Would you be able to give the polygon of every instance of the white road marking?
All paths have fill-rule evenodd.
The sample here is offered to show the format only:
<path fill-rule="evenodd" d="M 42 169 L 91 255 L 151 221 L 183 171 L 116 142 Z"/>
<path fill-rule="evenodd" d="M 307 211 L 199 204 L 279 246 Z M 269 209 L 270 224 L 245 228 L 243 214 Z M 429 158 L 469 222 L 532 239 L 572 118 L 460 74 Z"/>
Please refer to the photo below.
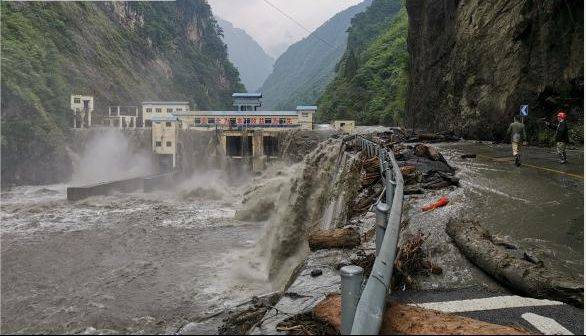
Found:
<path fill-rule="evenodd" d="M 532 325 L 538 330 L 545 335 L 575 335 L 565 328 L 553 319 L 545 317 L 532 313 L 526 313 L 521 315 L 523 319 L 524 319 Z"/>
<path fill-rule="evenodd" d="M 476 311 L 492 310 L 510 308 L 537 306 L 544 306 L 563 305 L 562 302 L 529 298 L 517 296 L 499 296 L 486 298 L 451 301 L 410 304 L 413 306 L 440 311 L 447 313 L 467 312 Z"/>

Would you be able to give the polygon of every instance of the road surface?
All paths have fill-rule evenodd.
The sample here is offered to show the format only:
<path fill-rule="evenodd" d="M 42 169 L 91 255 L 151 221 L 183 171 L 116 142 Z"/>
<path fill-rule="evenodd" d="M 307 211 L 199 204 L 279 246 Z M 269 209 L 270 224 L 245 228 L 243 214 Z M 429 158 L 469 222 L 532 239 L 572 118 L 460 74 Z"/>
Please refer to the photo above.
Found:
<path fill-rule="evenodd" d="M 583 244 L 584 222 L 584 204 L 583 149 L 568 150 L 568 164 L 559 164 L 554 148 L 525 147 L 522 152 L 522 167 L 514 167 L 510 145 L 502 144 L 497 145 L 465 142 L 438 145 L 450 163 L 459 169 L 457 174 L 466 193 L 467 205 L 463 213 L 477 218 L 482 224 L 493 232 L 509 236 L 520 243 L 522 247 L 534 250 L 537 255 L 553 264 L 558 265 L 562 270 L 582 275 L 584 254 Z M 460 154 L 477 154 L 475 159 L 461 159 Z"/>

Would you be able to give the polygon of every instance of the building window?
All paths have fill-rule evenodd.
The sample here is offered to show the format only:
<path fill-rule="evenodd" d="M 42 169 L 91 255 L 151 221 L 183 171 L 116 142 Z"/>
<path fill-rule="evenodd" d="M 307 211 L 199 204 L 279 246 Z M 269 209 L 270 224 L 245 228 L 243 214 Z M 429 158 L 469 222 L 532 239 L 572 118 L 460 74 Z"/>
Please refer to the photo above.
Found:
<path fill-rule="evenodd" d="M 78 104 L 82 102 L 81 101 L 80 98 L 74 98 L 74 103 Z"/>
<path fill-rule="evenodd" d="M 209 118 L 208 120 L 208 124 L 215 124 L 215 118 Z"/>
<path fill-rule="evenodd" d="M 162 109 L 161 108 L 157 108 L 155 109 L 156 113 L 161 113 L 162 111 Z"/>
<path fill-rule="evenodd" d="M 251 119 L 249 118 L 244 118 L 244 123 L 245 125 L 249 125 L 251 123 Z"/>
<path fill-rule="evenodd" d="M 152 113 L 152 108 L 146 108 L 146 112 L 148 113 Z"/>
<path fill-rule="evenodd" d="M 174 112 L 173 111 L 173 109 L 171 108 L 167 108 L 167 112 L 170 113 Z"/>
<path fill-rule="evenodd" d="M 181 112 L 182 110 L 182 108 L 176 108 L 177 113 L 178 112 Z"/>
<path fill-rule="evenodd" d="M 307 112 L 302 112 L 302 117 L 308 117 L 309 115 L 309 113 Z"/>
<path fill-rule="evenodd" d="M 170 122 L 166 122 L 166 127 L 171 127 L 172 125 L 172 123 Z"/>
<path fill-rule="evenodd" d="M 171 141 L 167 141 L 166 144 L 167 147 L 171 147 L 172 146 L 172 142 Z"/>
<path fill-rule="evenodd" d="M 145 127 L 152 127 L 152 121 L 150 120 L 145 120 Z"/>
<path fill-rule="evenodd" d="M 271 124 L 271 119 L 269 118 L 265 118 L 264 123 L 267 124 Z"/>
<path fill-rule="evenodd" d="M 279 124 L 285 124 L 286 123 L 286 119 L 284 118 L 279 118 Z"/>
<path fill-rule="evenodd" d="M 162 146 L 162 142 L 160 141 L 156 141 L 155 143 L 156 147 L 161 147 Z"/>
<path fill-rule="evenodd" d="M 195 118 L 194 120 L 194 124 L 196 125 L 201 124 L 201 119 L 199 118 Z"/>

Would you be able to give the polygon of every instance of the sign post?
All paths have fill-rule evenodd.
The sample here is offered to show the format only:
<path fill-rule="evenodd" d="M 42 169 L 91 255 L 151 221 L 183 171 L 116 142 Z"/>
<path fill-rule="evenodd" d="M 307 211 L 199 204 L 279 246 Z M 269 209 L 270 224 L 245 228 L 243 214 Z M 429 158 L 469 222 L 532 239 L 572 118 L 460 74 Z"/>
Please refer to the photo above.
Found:
<path fill-rule="evenodd" d="M 522 123 L 524 123 L 524 118 L 528 116 L 529 109 L 529 105 L 521 105 L 520 108 L 520 115 L 522 119 Z"/>

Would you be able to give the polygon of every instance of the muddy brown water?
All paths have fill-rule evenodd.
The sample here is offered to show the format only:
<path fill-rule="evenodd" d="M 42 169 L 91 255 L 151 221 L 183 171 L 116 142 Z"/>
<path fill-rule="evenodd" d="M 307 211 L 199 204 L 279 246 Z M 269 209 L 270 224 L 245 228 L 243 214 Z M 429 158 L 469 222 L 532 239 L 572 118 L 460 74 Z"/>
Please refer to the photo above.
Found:
<path fill-rule="evenodd" d="M 563 271 L 583 278 L 584 253 L 584 209 L 583 148 L 568 151 L 569 164 L 563 165 L 558 163 L 554 148 L 525 147 L 522 152 L 522 161 L 524 165 L 516 168 L 513 164 L 510 145 L 468 142 L 453 143 L 437 145 L 451 164 L 458 168 L 457 176 L 461 178 L 462 187 L 465 194 L 466 203 L 461 212 L 462 216 L 477 218 L 483 226 L 495 233 L 510 237 L 522 247 L 531 251 L 547 263 Z M 460 155 L 470 153 L 478 155 L 473 159 L 461 159 Z"/>
<path fill-rule="evenodd" d="M 3 333 L 76 333 L 112 330 L 123 333 L 175 333 L 184 324 L 243 301 L 254 295 L 269 292 L 272 286 L 258 272 L 250 271 L 248 255 L 262 231 L 263 223 L 238 222 L 232 218 L 241 199 L 235 196 L 210 191 L 211 198 L 192 197 L 193 193 L 132 194 L 90 198 L 79 202 L 68 202 L 65 198 L 65 184 L 39 187 L 20 187 L 2 192 L 1 223 L 2 232 L 1 241 L 1 327 Z M 206 325 L 202 333 L 215 333 L 217 325 Z"/>

